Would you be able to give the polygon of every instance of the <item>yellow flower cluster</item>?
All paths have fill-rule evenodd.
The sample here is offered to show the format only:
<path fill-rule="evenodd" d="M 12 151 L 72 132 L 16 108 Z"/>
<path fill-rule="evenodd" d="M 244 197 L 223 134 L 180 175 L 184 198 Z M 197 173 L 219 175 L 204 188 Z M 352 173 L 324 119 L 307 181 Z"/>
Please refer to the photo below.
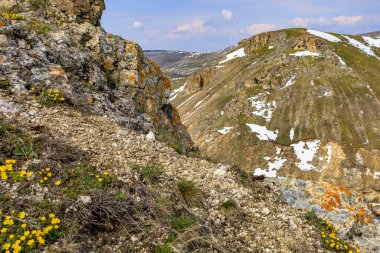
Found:
<path fill-rule="evenodd" d="M 7 20 L 15 20 L 20 18 L 21 17 L 15 14 L 4 12 L 3 14 L 2 12 L 2 17 Z"/>
<path fill-rule="evenodd" d="M 361 251 L 357 248 L 356 247 L 345 242 L 338 237 L 337 238 L 338 229 L 330 224 L 329 222 L 321 232 L 322 241 L 330 251 L 340 252 L 351 253 L 360 253 Z"/>
<path fill-rule="evenodd" d="M 43 216 L 38 220 L 25 220 L 29 216 L 24 210 L 18 213 L 13 210 L 10 215 L 3 215 L 0 210 L 0 252 L 11 253 L 30 252 L 34 252 L 43 245 L 45 244 L 45 238 L 53 233 L 58 231 L 61 222 L 59 218 L 56 217 L 54 213 L 49 213 L 49 219 Z"/>
<path fill-rule="evenodd" d="M 14 160 L 6 160 L 5 163 L 5 165 L 0 166 L 0 179 L 4 181 L 7 181 L 10 176 L 12 177 L 14 181 L 21 181 L 27 178 L 29 178 L 33 176 L 33 173 L 24 169 L 23 169 L 18 172 L 14 171 L 14 164 L 17 162 Z"/>
<path fill-rule="evenodd" d="M 107 172 L 103 172 L 102 175 L 104 176 L 98 175 L 94 176 L 98 179 L 96 180 L 101 183 L 102 182 L 105 180 L 108 181 L 109 179 L 109 173 Z"/>
<path fill-rule="evenodd" d="M 39 180 L 40 184 L 46 183 L 50 178 L 52 178 L 53 175 L 50 168 L 46 168 L 41 170 L 37 173 L 40 175 L 41 179 Z M 54 184 L 57 186 L 58 186 L 62 183 L 61 182 L 60 180 L 56 180 L 55 182 L 54 180 Z"/>
<path fill-rule="evenodd" d="M 65 101 L 65 99 L 63 95 L 60 90 L 54 90 L 50 88 L 46 91 L 43 91 L 41 94 L 43 97 L 51 102 L 61 102 Z"/>

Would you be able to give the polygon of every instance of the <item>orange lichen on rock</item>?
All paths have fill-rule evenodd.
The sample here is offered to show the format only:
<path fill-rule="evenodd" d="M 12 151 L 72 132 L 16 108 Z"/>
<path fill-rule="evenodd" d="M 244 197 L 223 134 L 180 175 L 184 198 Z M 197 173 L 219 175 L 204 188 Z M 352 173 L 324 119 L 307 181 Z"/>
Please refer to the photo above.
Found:
<path fill-rule="evenodd" d="M 132 75 L 128 77 L 128 80 L 131 82 L 135 82 L 136 80 L 134 75 Z"/>
<path fill-rule="evenodd" d="M 0 27 L 2 27 L 6 26 L 6 23 L 1 21 L 0 22 Z"/>
<path fill-rule="evenodd" d="M 107 38 L 112 39 L 114 37 L 113 34 L 109 34 L 108 33 Z"/>
<path fill-rule="evenodd" d="M 349 196 L 351 196 L 351 192 L 349 190 L 342 186 L 339 186 L 338 189 L 339 191 L 344 193 Z"/>
<path fill-rule="evenodd" d="M 171 83 L 169 79 L 165 76 L 164 77 L 164 84 L 166 88 L 170 89 L 171 87 Z"/>
<path fill-rule="evenodd" d="M 54 67 L 49 67 L 50 72 L 50 76 L 61 76 L 66 77 L 66 74 L 64 70 L 60 68 Z"/>
<path fill-rule="evenodd" d="M 361 224 L 368 224 L 373 222 L 372 220 L 372 216 L 369 211 L 363 208 L 359 210 L 354 210 L 353 212 L 355 213 L 356 219 L 360 221 Z"/>
<path fill-rule="evenodd" d="M 162 72 L 160 68 L 157 63 L 150 59 L 147 60 L 153 65 L 153 66 L 157 73 L 157 74 L 161 75 L 159 74 L 162 74 Z"/>
<path fill-rule="evenodd" d="M 109 70 L 113 67 L 113 63 L 109 60 L 107 60 L 104 64 L 104 68 L 107 70 Z"/>
<path fill-rule="evenodd" d="M 335 191 L 326 191 L 322 204 L 322 208 L 326 210 L 331 211 L 335 209 L 336 208 L 341 208 L 342 206 L 342 201 L 340 195 L 340 193 Z"/>
<path fill-rule="evenodd" d="M 143 81 L 145 78 L 145 73 L 144 72 L 140 72 L 139 75 L 140 81 Z"/>

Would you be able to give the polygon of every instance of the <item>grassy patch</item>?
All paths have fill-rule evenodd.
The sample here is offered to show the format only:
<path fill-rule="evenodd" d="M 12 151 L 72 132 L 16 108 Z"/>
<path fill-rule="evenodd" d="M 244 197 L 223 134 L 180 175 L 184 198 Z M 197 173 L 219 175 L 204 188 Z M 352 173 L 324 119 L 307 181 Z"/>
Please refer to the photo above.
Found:
<path fill-rule="evenodd" d="M 172 247 L 168 244 L 163 244 L 165 245 L 158 246 L 156 252 L 157 253 L 171 253 L 173 252 Z"/>
<path fill-rule="evenodd" d="M 153 164 L 148 164 L 147 166 L 143 167 L 135 164 L 131 164 L 130 167 L 131 167 L 133 171 L 137 172 L 141 177 L 141 179 L 147 182 L 151 183 L 155 183 L 159 181 L 164 171 L 163 168 L 157 165 Z"/>
<path fill-rule="evenodd" d="M 181 232 L 185 231 L 185 230 L 190 228 L 197 224 L 197 220 L 192 216 L 188 215 L 184 215 L 177 217 L 173 217 L 171 221 L 171 225 L 174 230 Z"/>
<path fill-rule="evenodd" d="M 238 204 L 235 200 L 231 199 L 230 199 L 226 201 L 222 204 L 222 207 L 226 210 L 234 210 L 238 208 Z"/>
<path fill-rule="evenodd" d="M 38 156 L 34 145 L 34 141 L 30 134 L 29 134 L 14 123 L 0 119 L 0 140 L 1 138 L 0 147 L 0 160 L 3 160 L 11 158 L 23 159 L 34 158 Z"/>

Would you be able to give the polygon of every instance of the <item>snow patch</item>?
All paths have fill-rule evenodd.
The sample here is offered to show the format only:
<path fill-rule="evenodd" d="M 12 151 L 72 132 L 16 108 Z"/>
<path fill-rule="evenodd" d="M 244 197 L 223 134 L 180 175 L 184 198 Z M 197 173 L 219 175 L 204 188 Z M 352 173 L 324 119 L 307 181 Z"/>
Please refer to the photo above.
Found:
<path fill-rule="evenodd" d="M 321 142 L 319 140 L 315 140 L 313 141 L 309 141 L 305 142 L 301 141 L 298 143 L 290 145 L 293 147 L 293 148 L 299 162 L 295 165 L 303 171 L 308 171 L 313 170 L 316 168 L 310 163 L 313 161 L 314 157 L 318 150 Z"/>
<path fill-rule="evenodd" d="M 364 161 L 360 153 L 357 153 L 356 156 L 356 160 L 358 164 L 363 165 L 364 165 Z"/>
<path fill-rule="evenodd" d="M 331 42 L 341 42 L 342 40 L 335 36 L 327 33 L 314 30 L 310 30 L 310 28 L 308 31 L 309 33 L 322 38 Z"/>
<path fill-rule="evenodd" d="M 334 54 L 338 59 L 341 64 L 341 65 L 346 66 L 348 65 L 343 61 L 343 59 L 336 54 L 334 52 Z"/>
<path fill-rule="evenodd" d="M 327 148 L 327 164 L 330 164 L 332 156 L 333 149 L 331 145 L 328 145 Z"/>
<path fill-rule="evenodd" d="M 275 157 L 272 162 L 270 157 L 265 157 L 264 159 L 271 162 L 268 162 L 268 168 L 265 170 L 258 168 L 254 171 L 254 175 L 256 176 L 260 176 L 263 175 L 266 177 L 276 177 L 277 175 L 277 171 L 284 165 L 287 160 L 288 159 L 282 159 L 281 156 L 281 152 L 282 150 L 280 148 L 276 147 L 276 157 Z"/>
<path fill-rule="evenodd" d="M 248 126 L 254 134 L 255 132 L 256 134 L 256 135 L 259 139 L 264 141 L 268 141 L 272 140 L 272 141 L 276 140 L 277 137 L 279 132 L 278 130 L 274 131 L 269 130 L 265 127 L 267 126 L 261 126 L 254 124 L 248 124 L 247 122 L 246 126 Z"/>
<path fill-rule="evenodd" d="M 275 47 L 271 46 L 268 46 L 268 49 L 273 49 Z"/>
<path fill-rule="evenodd" d="M 237 58 L 246 56 L 244 47 L 239 49 L 231 53 L 226 56 L 227 58 L 224 60 L 218 63 L 221 64 L 222 64 L 234 59 Z"/>
<path fill-rule="evenodd" d="M 265 118 L 266 122 L 270 122 L 272 118 L 273 112 L 277 107 L 276 108 L 276 103 L 275 101 L 269 102 L 267 103 L 260 100 L 260 95 L 259 95 L 252 97 L 248 98 L 248 99 L 251 103 L 255 111 L 252 112 L 253 115 L 259 116 Z"/>
<path fill-rule="evenodd" d="M 177 108 L 179 108 L 183 106 L 189 102 L 193 97 L 197 95 L 198 94 L 195 94 L 193 95 L 178 106 Z"/>
<path fill-rule="evenodd" d="M 365 37 L 362 37 L 370 46 L 375 47 L 380 47 L 380 38 L 376 39 L 369 37 L 363 36 Z"/>
<path fill-rule="evenodd" d="M 348 40 L 351 45 L 359 49 L 363 52 L 367 54 L 367 55 L 374 56 L 374 57 L 378 58 L 375 53 L 371 50 L 371 48 L 360 42 L 348 36 L 344 35 L 342 36 L 344 37 Z"/>
<path fill-rule="evenodd" d="M 374 177 L 375 180 L 380 179 L 380 172 L 375 172 L 373 177 Z"/>
<path fill-rule="evenodd" d="M 188 83 L 187 81 L 185 84 L 177 89 L 173 90 L 170 96 L 169 100 L 171 101 L 175 99 L 181 92 L 183 92 Z"/>
<path fill-rule="evenodd" d="M 205 98 L 200 101 L 196 103 L 195 108 L 199 108 L 198 109 L 202 107 L 203 106 L 199 106 L 211 95 L 207 95 Z"/>
<path fill-rule="evenodd" d="M 295 82 L 296 75 L 295 75 L 289 80 L 288 81 L 285 86 L 280 89 L 284 89 L 288 87 L 293 85 Z"/>
<path fill-rule="evenodd" d="M 217 131 L 221 134 L 224 135 L 229 133 L 233 128 L 234 127 L 225 127 L 222 129 Z"/>
<path fill-rule="evenodd" d="M 295 131 L 293 127 L 290 131 L 289 136 L 290 136 L 290 140 L 293 141 L 294 139 Z"/>
<path fill-rule="evenodd" d="M 299 51 L 297 52 L 292 54 L 288 54 L 292 56 L 302 57 L 306 56 L 319 57 L 320 55 L 319 53 L 315 53 L 308 51 Z"/>

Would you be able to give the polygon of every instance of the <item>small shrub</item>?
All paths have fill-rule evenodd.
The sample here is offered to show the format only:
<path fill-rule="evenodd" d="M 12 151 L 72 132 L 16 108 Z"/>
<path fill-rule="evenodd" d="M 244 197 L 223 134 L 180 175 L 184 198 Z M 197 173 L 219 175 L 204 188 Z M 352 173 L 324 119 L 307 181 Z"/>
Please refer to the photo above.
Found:
<path fill-rule="evenodd" d="M 232 199 L 228 199 L 230 200 L 225 201 L 222 205 L 223 208 L 227 210 L 233 210 L 238 208 L 238 205 L 236 201 Z"/>
<path fill-rule="evenodd" d="M 192 216 L 188 215 L 183 215 L 181 216 L 172 218 L 171 225 L 174 230 L 181 232 L 195 225 L 198 222 Z"/>
<path fill-rule="evenodd" d="M 168 244 L 163 244 L 165 245 L 158 246 L 156 252 L 157 253 L 172 253 L 173 251 L 170 245 Z"/>
<path fill-rule="evenodd" d="M 45 0 L 28 0 L 28 1 L 31 6 L 33 10 L 37 10 L 44 6 L 45 4 Z"/>
<path fill-rule="evenodd" d="M 123 192 L 119 192 L 116 196 L 117 199 L 123 201 L 127 200 L 128 199 L 128 195 L 127 194 Z"/>
<path fill-rule="evenodd" d="M 177 188 L 179 192 L 187 204 L 190 204 L 188 205 L 199 203 L 201 199 L 201 192 L 198 188 L 195 182 L 183 179 L 181 179 L 177 184 Z"/>
<path fill-rule="evenodd" d="M 142 180 L 144 180 L 150 183 L 156 183 L 160 178 L 163 173 L 163 168 L 153 164 L 150 164 L 144 167 L 135 164 L 131 164 L 130 167 L 142 177 Z"/>
<path fill-rule="evenodd" d="M 48 106 L 59 103 L 64 102 L 65 100 L 63 93 L 59 90 L 54 90 L 50 88 L 46 91 L 42 91 L 40 95 L 40 101 L 39 99 L 40 104 L 47 106 Z"/>

